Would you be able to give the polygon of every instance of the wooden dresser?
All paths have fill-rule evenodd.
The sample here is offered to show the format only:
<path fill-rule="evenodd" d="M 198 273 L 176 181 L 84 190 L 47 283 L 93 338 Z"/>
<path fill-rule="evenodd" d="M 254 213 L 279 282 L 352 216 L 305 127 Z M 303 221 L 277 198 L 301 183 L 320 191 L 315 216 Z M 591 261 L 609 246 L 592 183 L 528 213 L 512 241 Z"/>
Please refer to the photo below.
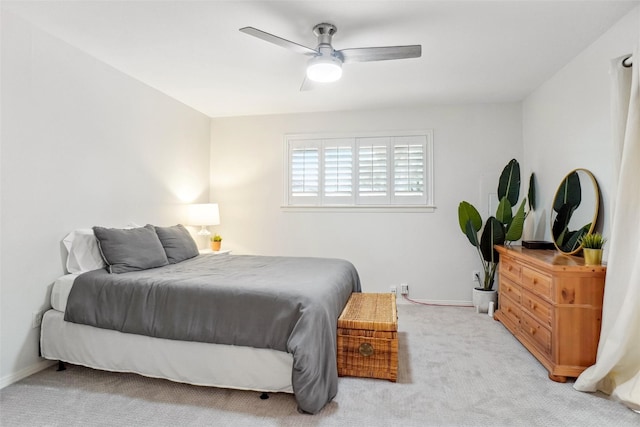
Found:
<path fill-rule="evenodd" d="M 499 272 L 499 308 L 494 315 L 543 365 L 549 372 L 549 379 L 564 383 L 568 377 L 576 377 L 595 362 L 601 324 L 602 307 L 606 266 L 585 266 L 583 258 L 565 255 L 553 250 L 536 250 L 513 246 L 495 246 L 500 255 Z"/>

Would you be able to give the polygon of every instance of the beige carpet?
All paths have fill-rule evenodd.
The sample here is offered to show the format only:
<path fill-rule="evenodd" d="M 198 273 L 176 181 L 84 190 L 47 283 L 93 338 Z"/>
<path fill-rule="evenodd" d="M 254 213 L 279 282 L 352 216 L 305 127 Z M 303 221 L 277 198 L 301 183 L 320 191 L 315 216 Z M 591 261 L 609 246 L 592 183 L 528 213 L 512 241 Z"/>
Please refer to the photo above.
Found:
<path fill-rule="evenodd" d="M 640 416 L 602 394 L 591 394 L 574 391 L 571 383 L 559 384 L 548 380 L 546 371 L 500 324 L 485 314 L 477 314 L 471 308 L 437 307 L 399 305 L 400 344 L 399 383 L 357 378 L 340 378 L 338 397 L 315 416 L 297 414 L 293 395 L 272 394 L 269 400 L 259 400 L 259 393 L 190 386 L 128 374 L 107 373 L 70 365 L 63 373 L 50 368 L 0 391 L 0 425 L 7 426 L 380 426 L 640 426 Z"/>

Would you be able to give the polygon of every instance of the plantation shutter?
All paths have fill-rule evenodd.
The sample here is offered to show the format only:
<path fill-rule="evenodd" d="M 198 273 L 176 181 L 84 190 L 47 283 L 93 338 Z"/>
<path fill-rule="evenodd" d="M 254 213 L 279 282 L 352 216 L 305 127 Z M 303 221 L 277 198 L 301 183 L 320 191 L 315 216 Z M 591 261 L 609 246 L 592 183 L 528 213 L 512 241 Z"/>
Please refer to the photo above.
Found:
<path fill-rule="evenodd" d="M 389 173 L 390 165 L 388 152 L 390 138 L 385 137 L 383 138 L 358 138 L 358 157 L 357 161 L 358 167 L 358 192 L 357 203 L 365 205 L 387 204 L 390 202 L 389 179 Z"/>
<path fill-rule="evenodd" d="M 426 204 L 426 138 L 418 136 L 408 136 L 406 137 L 395 137 L 393 143 L 393 193 L 392 204 Z"/>
<path fill-rule="evenodd" d="M 291 141 L 290 154 L 290 193 L 289 198 L 291 203 L 304 205 L 311 204 L 319 204 L 320 200 L 319 186 L 320 180 L 320 142 L 311 140 L 309 141 Z"/>
<path fill-rule="evenodd" d="M 433 208 L 433 152 L 432 133 L 428 131 L 420 132 L 407 131 L 395 133 L 371 133 L 364 136 L 351 134 L 297 135 L 286 138 L 286 206 L 345 206 L 378 208 L 388 206 L 409 207 L 420 206 Z"/>
<path fill-rule="evenodd" d="M 323 141 L 324 173 L 324 180 L 322 204 L 353 204 L 354 198 L 354 143 L 354 139 L 333 139 Z"/>

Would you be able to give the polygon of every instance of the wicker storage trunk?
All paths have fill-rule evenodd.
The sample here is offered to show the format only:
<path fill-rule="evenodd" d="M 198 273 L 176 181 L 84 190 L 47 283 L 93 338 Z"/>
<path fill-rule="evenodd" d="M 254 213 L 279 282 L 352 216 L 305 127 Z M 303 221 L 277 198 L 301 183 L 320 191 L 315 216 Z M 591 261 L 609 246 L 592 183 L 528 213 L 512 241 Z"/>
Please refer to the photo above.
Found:
<path fill-rule="evenodd" d="M 395 382 L 397 378 L 398 362 L 397 313 L 395 295 L 390 293 L 385 294 L 353 293 L 338 320 L 337 339 L 337 353 L 338 375 L 343 376 L 350 376 L 385 379 Z"/>

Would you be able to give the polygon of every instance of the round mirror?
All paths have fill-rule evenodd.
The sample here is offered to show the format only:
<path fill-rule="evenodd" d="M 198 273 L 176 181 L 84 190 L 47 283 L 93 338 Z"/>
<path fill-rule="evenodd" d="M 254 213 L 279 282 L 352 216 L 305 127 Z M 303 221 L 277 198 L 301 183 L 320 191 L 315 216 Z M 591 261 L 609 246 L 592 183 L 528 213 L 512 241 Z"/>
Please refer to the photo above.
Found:
<path fill-rule="evenodd" d="M 555 247 L 560 251 L 566 254 L 574 254 L 581 250 L 582 246 L 579 241 L 582 236 L 593 232 L 598 215 L 599 205 L 599 190 L 597 182 L 592 173 L 585 169 L 575 169 L 565 176 L 557 190 L 554 199 L 551 214 L 551 226 L 552 237 Z"/>

